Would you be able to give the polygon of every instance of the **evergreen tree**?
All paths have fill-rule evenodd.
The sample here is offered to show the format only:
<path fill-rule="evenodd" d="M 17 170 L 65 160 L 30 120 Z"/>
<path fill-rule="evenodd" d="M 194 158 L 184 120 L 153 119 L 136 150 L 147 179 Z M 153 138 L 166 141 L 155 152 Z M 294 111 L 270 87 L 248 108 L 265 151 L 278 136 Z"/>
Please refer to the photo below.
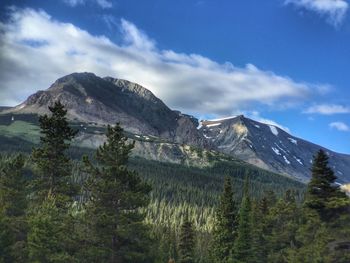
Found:
<path fill-rule="evenodd" d="M 168 261 L 168 260 L 176 258 L 176 234 L 175 232 L 171 227 L 169 223 L 167 227 L 163 227 L 158 230 L 162 233 L 156 233 L 156 240 L 160 240 L 155 245 L 155 251 L 156 255 L 155 256 L 156 260 L 154 261 L 161 263 Z"/>
<path fill-rule="evenodd" d="M 266 246 L 267 241 L 266 240 L 264 231 L 266 214 L 264 213 L 266 210 L 268 208 L 263 206 L 263 210 L 261 210 L 261 203 L 253 202 L 252 205 L 252 211 L 251 215 L 252 221 L 252 229 L 251 233 L 252 237 L 251 243 L 252 251 L 252 262 L 258 263 L 263 262 L 267 262 L 267 258 L 268 252 Z"/>
<path fill-rule="evenodd" d="M 328 165 L 328 156 L 323 150 L 319 150 L 317 154 L 314 159 L 312 169 L 312 176 L 311 180 L 308 185 L 305 203 L 304 202 L 305 206 L 314 210 L 319 214 L 321 220 L 328 222 L 334 218 L 334 216 L 338 216 L 340 212 L 346 211 L 349 207 L 349 198 L 335 185 L 335 181 L 337 178 L 332 170 Z"/>
<path fill-rule="evenodd" d="M 261 213 L 263 215 L 267 215 L 268 211 L 269 211 L 269 207 L 268 200 L 266 196 L 263 196 L 258 205 L 259 213 Z"/>
<path fill-rule="evenodd" d="M 312 178 L 308 185 L 306 196 L 302 213 L 303 222 L 300 226 L 297 233 L 296 239 L 299 244 L 297 248 L 289 250 L 289 260 L 295 262 L 349 262 L 350 256 L 348 245 L 345 248 L 337 244 L 350 244 L 350 218 L 349 214 L 350 200 L 339 188 L 335 183 L 336 177 L 333 171 L 328 165 L 328 155 L 321 149 L 314 158 L 312 170 Z"/>
<path fill-rule="evenodd" d="M 185 216 L 183 222 L 181 226 L 179 241 L 179 249 L 178 247 L 179 254 L 179 258 L 178 262 L 181 263 L 194 263 L 195 261 L 194 255 L 195 241 L 195 234 L 192 223 L 188 218 L 188 216 Z"/>
<path fill-rule="evenodd" d="M 268 244 L 269 253 L 268 262 L 276 262 L 280 263 L 287 262 L 286 260 L 289 249 L 293 249 L 296 245 L 296 234 L 299 227 L 300 219 L 300 215 L 295 199 L 294 195 L 289 189 L 286 193 L 284 198 L 279 200 L 274 207 L 271 208 L 270 212 L 267 217 L 266 221 L 268 226 L 271 231 L 267 235 L 266 239 Z"/>
<path fill-rule="evenodd" d="M 26 197 L 27 193 L 27 181 L 23 172 L 24 158 L 22 155 L 18 155 L 13 158 L 1 164 L 0 169 L 0 262 L 26 262 L 26 250 L 25 246 L 26 242 L 27 228 L 26 217 L 27 201 Z"/>
<path fill-rule="evenodd" d="M 74 219 L 71 214 L 73 201 L 77 193 L 77 186 L 71 181 L 72 171 L 72 166 L 71 161 L 66 152 L 70 146 L 70 142 L 77 133 L 69 127 L 66 117 L 67 112 L 64 107 L 60 102 L 55 102 L 54 106 L 50 107 L 51 116 L 46 115 L 40 116 L 39 121 L 41 131 L 40 146 L 32 151 L 32 159 L 36 168 L 32 183 L 33 197 L 29 213 L 28 253 L 31 261 L 38 262 L 70 262 L 74 261 L 73 255 L 76 249 L 73 239 L 75 235 L 74 228 Z"/>
<path fill-rule="evenodd" d="M 28 239 L 29 253 L 30 262 L 48 262 L 56 263 L 75 262 L 75 259 L 66 244 L 71 242 L 69 239 L 74 233 L 68 231 L 66 223 L 67 221 L 66 216 L 57 205 L 55 197 L 49 194 L 44 201 L 33 209 L 31 217 L 29 218 L 29 222 L 31 229 Z"/>
<path fill-rule="evenodd" d="M 226 177 L 224 183 L 224 189 L 220 199 L 220 203 L 217 209 L 215 219 L 215 224 L 213 230 L 213 234 L 212 249 L 211 253 L 213 262 L 218 262 L 223 263 L 229 261 L 232 255 L 232 251 L 234 244 L 236 227 L 235 204 L 233 198 L 233 194 L 231 180 L 229 177 Z"/>
<path fill-rule="evenodd" d="M 66 118 L 67 112 L 59 100 L 50 108 L 51 116 L 45 115 L 39 117 L 40 128 L 42 136 L 40 138 L 40 147 L 33 150 L 32 154 L 32 158 L 37 169 L 37 172 L 33 181 L 34 191 L 38 204 L 46 198 L 49 193 L 55 196 L 56 200 L 56 205 L 63 206 L 68 206 L 76 194 L 78 189 L 71 181 L 71 175 L 72 165 L 70 159 L 67 155 L 66 152 L 70 145 L 70 141 L 74 138 L 77 132 L 70 127 Z"/>
<path fill-rule="evenodd" d="M 143 222 L 145 215 L 139 211 L 148 205 L 149 201 L 148 195 L 151 189 L 149 185 L 143 182 L 135 172 L 128 170 L 127 164 L 130 153 L 134 146 L 134 143 L 128 143 L 121 127 L 117 123 L 114 127 L 108 126 L 107 131 L 107 141 L 97 149 L 95 158 L 98 166 L 91 163 L 87 157 L 83 159 L 87 171 L 90 176 L 85 185 L 90 197 L 86 207 L 86 211 L 87 221 L 90 222 L 91 235 L 89 238 L 92 243 L 88 249 L 89 254 L 92 258 L 92 261 L 107 262 L 144 262 L 147 257 L 150 237 L 149 239 L 148 227 Z"/>
<path fill-rule="evenodd" d="M 252 243 L 251 245 L 252 237 L 252 228 L 251 207 L 251 203 L 249 195 L 248 187 L 249 185 L 247 177 L 244 184 L 244 191 L 241 206 L 239 212 L 239 217 L 237 233 L 237 237 L 235 241 L 234 246 L 233 256 L 234 262 L 241 263 L 248 263 L 253 262 L 252 254 Z"/>

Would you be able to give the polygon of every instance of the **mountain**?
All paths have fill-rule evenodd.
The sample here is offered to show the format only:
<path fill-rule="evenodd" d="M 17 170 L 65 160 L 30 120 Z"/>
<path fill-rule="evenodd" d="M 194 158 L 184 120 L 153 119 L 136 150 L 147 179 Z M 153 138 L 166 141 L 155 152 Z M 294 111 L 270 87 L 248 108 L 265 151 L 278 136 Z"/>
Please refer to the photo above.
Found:
<path fill-rule="evenodd" d="M 136 134 L 149 135 L 163 138 L 171 142 L 181 143 L 199 146 L 203 146 L 204 141 L 203 137 L 196 128 L 199 121 L 195 118 L 170 109 L 159 99 L 153 95 L 153 93 L 139 85 L 128 81 L 109 77 L 101 78 L 91 73 L 74 73 L 58 79 L 49 89 L 43 91 L 39 91 L 32 95 L 24 102 L 16 107 L 2 111 L 6 114 L 30 114 L 28 113 L 41 114 L 48 113 L 48 106 L 59 100 L 64 104 L 68 111 L 68 118 L 73 121 L 100 125 L 113 124 L 119 121 L 126 131 Z"/>
<path fill-rule="evenodd" d="M 340 182 L 350 182 L 350 155 L 336 153 L 323 147 L 293 136 L 276 126 L 266 124 L 252 120 L 241 115 L 233 117 L 200 122 L 202 126 L 200 129 L 206 139 L 216 150 L 225 154 L 230 155 L 267 170 L 291 176 L 301 181 L 307 181 L 310 177 L 310 169 L 312 164 L 313 156 L 319 149 L 324 149 L 329 156 L 330 160 L 330 164 L 338 177 Z"/>
<path fill-rule="evenodd" d="M 39 91 L 32 95 L 24 102 L 14 108 L 3 108 L 0 114 L 0 135 L 5 136 L 2 141 L 9 145 L 16 139 L 28 140 L 32 143 L 36 143 L 40 135 L 36 125 L 37 115 L 48 113 L 48 106 L 59 100 L 67 107 L 69 120 L 80 131 L 74 145 L 86 148 L 95 148 L 105 141 L 104 130 L 106 125 L 120 122 L 130 138 L 137 140 L 133 154 L 152 160 L 205 167 L 211 165 L 211 160 L 219 160 L 230 161 L 238 159 L 266 170 L 285 175 L 304 182 L 310 178 L 310 168 L 312 163 L 313 155 L 321 148 L 327 152 L 330 158 L 330 163 L 339 179 L 338 183 L 345 183 L 350 182 L 350 155 L 336 153 L 317 145 L 291 135 L 277 127 L 252 120 L 241 115 L 222 119 L 199 121 L 193 117 L 171 109 L 167 106 L 150 91 L 140 85 L 124 80 L 109 77 L 101 78 L 91 73 L 73 73 L 57 80 L 47 90 Z"/>

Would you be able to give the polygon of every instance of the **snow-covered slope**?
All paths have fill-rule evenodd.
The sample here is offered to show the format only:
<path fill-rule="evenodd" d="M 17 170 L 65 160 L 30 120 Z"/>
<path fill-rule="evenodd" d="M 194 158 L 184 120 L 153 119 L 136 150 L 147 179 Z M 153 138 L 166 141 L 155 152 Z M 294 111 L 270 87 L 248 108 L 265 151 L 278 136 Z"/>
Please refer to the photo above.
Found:
<path fill-rule="evenodd" d="M 200 130 L 202 131 L 204 136 L 217 151 L 233 156 L 265 169 L 295 177 L 299 180 L 306 181 L 309 179 L 313 155 L 321 148 L 327 152 L 330 158 L 330 163 L 336 174 L 340 182 L 350 182 L 350 156 L 333 152 L 329 150 L 299 138 L 294 137 L 283 130 L 275 126 L 258 122 L 240 115 L 235 117 L 206 121 L 202 121 Z"/>

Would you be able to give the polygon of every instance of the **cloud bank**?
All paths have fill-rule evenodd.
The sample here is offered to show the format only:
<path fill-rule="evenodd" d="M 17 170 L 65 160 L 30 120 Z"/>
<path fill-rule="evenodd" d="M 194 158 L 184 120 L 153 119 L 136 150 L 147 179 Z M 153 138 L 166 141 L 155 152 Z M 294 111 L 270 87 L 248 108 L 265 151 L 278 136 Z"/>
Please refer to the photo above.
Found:
<path fill-rule="evenodd" d="M 340 25 L 345 17 L 346 13 L 348 9 L 348 3 L 344 0 L 285 0 L 285 4 L 287 5 L 291 4 L 299 8 L 315 12 L 321 16 L 326 18 L 328 23 L 334 26 Z"/>
<path fill-rule="evenodd" d="M 331 129 L 335 129 L 339 131 L 350 131 L 350 130 L 349 126 L 342 122 L 333 122 L 329 124 L 329 126 Z"/>
<path fill-rule="evenodd" d="M 74 7 L 80 5 L 84 5 L 88 2 L 90 2 L 94 3 L 98 5 L 103 9 L 112 8 L 113 6 L 112 2 L 107 0 L 63 0 L 63 2 L 72 7 Z"/>
<path fill-rule="evenodd" d="M 9 14 L 10 18 L 7 22 L 0 24 L 0 105 L 15 105 L 24 100 L 27 96 L 40 89 L 46 89 L 58 78 L 73 72 L 93 72 L 100 76 L 109 76 L 126 79 L 140 84 L 149 89 L 171 107 L 193 114 L 204 114 L 209 113 L 221 116 L 239 110 L 243 110 L 252 105 L 267 105 L 273 107 L 304 99 L 310 94 L 322 89 L 322 87 L 294 81 L 287 77 L 278 75 L 269 71 L 264 71 L 251 64 L 241 68 L 228 63 L 221 64 L 201 55 L 180 53 L 170 50 L 162 50 L 158 49 L 155 41 L 150 38 L 129 21 L 121 20 L 120 25 L 121 43 L 115 43 L 104 36 L 96 36 L 69 23 L 63 23 L 55 20 L 44 11 L 29 9 L 18 9 L 12 8 Z"/>
<path fill-rule="evenodd" d="M 319 105 L 315 105 L 310 107 L 304 111 L 304 113 L 309 114 L 317 114 L 328 115 L 339 114 L 350 113 L 350 108 L 342 105 L 332 104 L 321 104 Z"/>

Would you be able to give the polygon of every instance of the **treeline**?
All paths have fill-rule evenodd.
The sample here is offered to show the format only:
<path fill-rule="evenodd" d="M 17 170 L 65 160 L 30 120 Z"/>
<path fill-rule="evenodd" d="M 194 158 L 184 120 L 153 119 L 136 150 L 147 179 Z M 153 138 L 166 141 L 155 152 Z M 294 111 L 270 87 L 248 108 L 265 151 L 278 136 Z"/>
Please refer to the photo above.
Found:
<path fill-rule="evenodd" d="M 335 183 L 336 177 L 328 165 L 328 157 L 324 151 L 320 150 L 314 158 L 312 170 L 312 177 L 307 189 L 305 199 L 301 205 L 297 204 L 293 191 L 287 191 L 284 197 L 277 200 L 273 194 L 267 195 L 258 201 L 252 200 L 248 187 L 248 179 L 245 184 L 243 197 L 240 205 L 234 202 L 230 178 L 226 179 L 222 196 L 216 212 L 211 254 L 211 262 L 243 262 L 247 263 L 264 262 L 350 262 L 350 199 L 339 188 Z M 239 206 L 238 214 L 236 207 Z"/>
<path fill-rule="evenodd" d="M 86 155 L 80 162 L 73 160 L 71 143 L 77 133 L 67 124 L 65 107 L 58 102 L 50 108 L 51 114 L 40 117 L 41 138 L 39 146 L 33 150 L 29 159 L 21 154 L 0 156 L 0 262 L 170 262 L 310 262 L 350 262 L 350 237 L 349 198 L 334 184 L 336 177 L 328 165 L 327 155 L 320 150 L 313 163 L 312 179 L 307 188 L 305 199 L 303 185 L 288 178 L 235 162 L 216 162 L 213 166 L 204 169 L 144 160 L 139 158 L 129 158 L 134 146 L 118 125 L 107 128 L 107 141 L 93 154 Z M 73 154 L 81 155 L 80 150 L 73 149 Z"/>
<path fill-rule="evenodd" d="M 77 133 L 68 124 L 66 117 L 66 111 L 61 103 L 57 102 L 54 106 L 49 108 L 52 114 L 41 116 L 39 120 L 41 131 L 40 145 L 32 151 L 30 173 L 26 173 L 26 166 L 25 159 L 21 154 L 7 160 L 2 160 L 0 173 L 0 262 L 153 262 L 152 240 L 149 226 L 144 223 L 145 215 L 140 209 L 148 205 L 151 187 L 146 183 L 134 172 L 127 169 L 127 161 L 134 143 L 128 143 L 119 125 L 107 128 L 107 142 L 96 151 L 94 163 L 86 156 L 82 160 L 84 171 L 88 176 L 80 187 L 72 176 L 73 165 L 71 159 L 67 155 L 70 143 Z M 83 204 L 79 204 L 80 196 L 88 196 Z"/>

